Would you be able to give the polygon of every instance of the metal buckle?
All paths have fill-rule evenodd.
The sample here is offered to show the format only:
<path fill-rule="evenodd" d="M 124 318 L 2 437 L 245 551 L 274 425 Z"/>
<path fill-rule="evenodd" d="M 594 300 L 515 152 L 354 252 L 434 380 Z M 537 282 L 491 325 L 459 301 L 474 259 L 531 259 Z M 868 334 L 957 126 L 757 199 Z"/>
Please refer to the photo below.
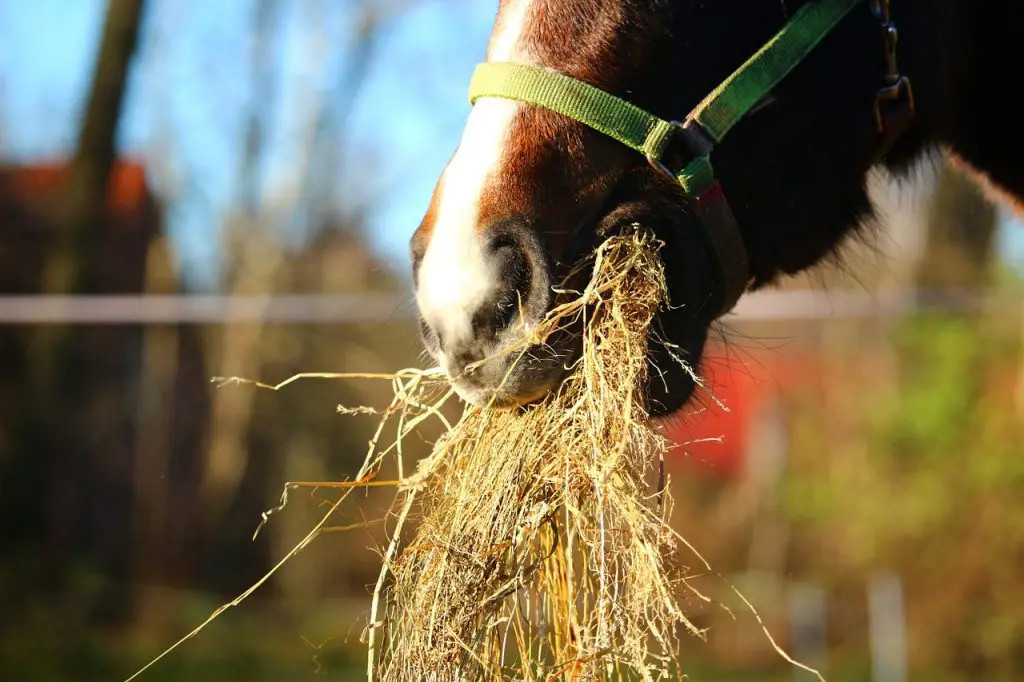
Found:
<path fill-rule="evenodd" d="M 897 28 L 891 21 L 890 0 L 871 0 L 871 10 L 876 19 L 880 22 L 883 32 L 885 67 L 886 65 L 885 86 L 877 91 L 874 106 L 874 116 L 879 142 L 875 157 L 880 158 L 887 154 L 895 142 L 910 126 L 916 115 L 916 106 L 910 80 L 899 71 L 897 59 L 897 50 L 899 39 Z"/>
<path fill-rule="evenodd" d="M 687 158 L 682 163 L 678 169 L 674 170 L 665 163 L 649 154 L 645 155 L 648 163 L 656 170 L 666 175 L 676 181 L 679 173 L 689 161 L 696 157 L 709 155 L 714 147 L 713 141 L 701 127 L 699 123 L 692 119 L 688 119 L 682 122 L 675 120 L 668 122 L 677 129 Z"/>
<path fill-rule="evenodd" d="M 916 107 L 912 88 L 909 78 L 901 75 L 892 83 L 878 90 L 875 101 L 874 110 L 876 129 L 879 134 L 886 137 L 899 135 L 907 129 L 916 114 Z"/>
<path fill-rule="evenodd" d="M 646 158 L 650 166 L 673 180 L 676 181 L 676 173 L 661 161 L 650 154 L 645 154 Z"/>

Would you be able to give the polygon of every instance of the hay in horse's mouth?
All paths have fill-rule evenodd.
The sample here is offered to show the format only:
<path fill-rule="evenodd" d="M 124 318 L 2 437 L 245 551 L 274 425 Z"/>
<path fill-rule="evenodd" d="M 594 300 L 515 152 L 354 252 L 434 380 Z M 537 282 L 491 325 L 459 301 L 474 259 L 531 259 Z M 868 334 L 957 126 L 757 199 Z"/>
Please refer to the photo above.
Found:
<path fill-rule="evenodd" d="M 454 393 L 443 387 L 439 370 L 405 370 L 391 376 L 396 392 L 353 482 L 287 483 L 279 510 L 286 504 L 288 491 L 299 487 L 336 488 L 343 493 L 318 523 L 266 576 L 140 670 L 132 679 L 246 597 L 325 529 L 329 519 L 356 487 L 396 485 L 395 519 L 372 600 L 366 635 L 369 680 L 568 679 L 621 679 L 632 674 L 646 680 L 684 676 L 676 660 L 678 639 L 685 631 L 704 637 L 685 614 L 687 597 L 708 601 L 693 588 L 678 549 L 687 542 L 668 525 L 672 501 L 665 481 L 649 482 L 668 445 L 653 429 L 643 407 L 642 392 L 648 369 L 647 345 L 653 317 L 667 297 L 658 241 L 641 229 L 605 240 L 592 261 L 593 277 L 577 300 L 557 306 L 538 329 L 535 344 L 574 315 L 582 316 L 582 354 L 561 387 L 535 406 L 521 410 L 467 409 L 453 427 L 439 410 Z M 402 474 L 402 441 L 425 420 L 437 416 L 448 429 L 411 476 Z M 398 466 L 398 481 L 375 480 L 385 458 L 395 455 Z M 380 438 L 386 424 L 398 420 L 398 437 L 388 445 Z M 420 520 L 413 539 L 403 543 L 403 526 L 414 516 Z M 277 389 L 305 376 L 382 378 L 378 375 L 312 375 L 298 375 L 270 388 Z M 347 413 L 377 413 L 366 407 Z M 700 558 L 702 573 L 712 569 Z"/>
<path fill-rule="evenodd" d="M 521 410 L 467 409 L 460 421 L 439 440 L 400 494 L 396 539 L 418 495 L 420 522 L 414 536 L 399 552 L 397 540 L 389 548 L 374 597 L 387 600 L 382 616 L 373 611 L 369 654 L 371 679 L 527 679 L 682 679 L 683 672 L 675 656 L 683 633 L 705 636 L 686 616 L 684 605 L 691 598 L 708 602 L 688 581 L 693 576 L 681 562 L 680 547 L 693 548 L 668 525 L 672 501 L 659 466 L 668 447 L 645 413 L 643 392 L 649 368 L 648 344 L 655 315 L 668 299 L 659 241 L 639 226 L 605 239 L 587 264 L 593 273 L 579 297 L 556 306 L 523 345 L 543 344 L 555 330 L 578 323 L 582 335 L 580 357 L 558 389 L 533 406 Z M 702 574 L 714 571 L 695 553 Z"/>
<path fill-rule="evenodd" d="M 654 668 L 671 669 L 680 628 L 701 634 L 683 612 L 688 573 L 678 560 L 678 539 L 665 521 L 671 501 L 667 490 L 653 490 L 648 480 L 666 445 L 648 424 L 641 396 L 647 373 L 647 335 L 655 313 L 665 299 L 665 278 L 655 239 L 639 230 L 604 241 L 592 262 L 594 276 L 579 298 L 555 308 L 524 344 L 541 343 L 567 320 L 582 315 L 582 356 L 557 390 L 538 404 L 521 411 L 469 409 L 458 424 L 437 443 L 431 456 L 420 463 L 415 486 L 406 488 L 406 501 L 420 491 L 422 517 L 414 538 L 388 563 L 393 582 L 387 590 L 382 642 L 375 667 L 381 679 L 545 679 L 552 675 L 602 679 L 612 670 L 631 669 L 646 679 Z"/>

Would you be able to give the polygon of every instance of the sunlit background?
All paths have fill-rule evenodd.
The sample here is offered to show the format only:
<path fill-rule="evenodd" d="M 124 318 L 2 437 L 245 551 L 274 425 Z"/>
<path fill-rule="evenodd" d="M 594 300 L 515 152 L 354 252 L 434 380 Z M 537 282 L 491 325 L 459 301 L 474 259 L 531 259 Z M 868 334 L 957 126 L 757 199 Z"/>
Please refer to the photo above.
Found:
<path fill-rule="evenodd" d="M 212 375 L 281 380 L 302 371 L 383 372 L 424 364 L 413 316 L 406 249 L 437 177 L 459 140 L 471 71 L 483 54 L 497 4 L 457 0 L 147 0 L 138 23 L 137 45 L 96 68 L 104 21 L 130 34 L 137 0 L 0 0 L 0 680 L 121 680 L 262 576 L 314 523 L 329 496 L 296 499 L 253 540 L 253 530 L 288 480 L 339 481 L 355 472 L 375 422 L 336 414 L 337 405 L 384 405 L 391 392 L 386 382 L 299 382 L 278 393 L 211 384 Z M 898 188 L 881 174 L 871 180 L 882 221 L 878 245 L 850 245 L 840 267 L 831 264 L 742 301 L 711 348 L 704 372 L 729 413 L 706 397 L 680 418 L 671 435 L 685 445 L 670 463 L 679 531 L 751 600 L 777 643 L 833 680 L 1024 680 L 1024 227 L 993 207 L 961 176 L 937 162 Z M 374 526 L 323 535 L 250 598 L 154 667 L 141 679 L 234 682 L 363 678 L 363 629 L 385 529 Z M 695 618 L 709 627 L 707 643 L 690 637 L 680 654 L 695 681 L 812 680 L 781 659 L 755 619 L 724 589 L 720 596 L 736 613 L 695 607 Z M 128 64 L 126 90 L 85 116 L 86 103 L 120 59 Z M 389 492 L 361 495 L 336 521 L 341 526 L 380 516 Z"/>

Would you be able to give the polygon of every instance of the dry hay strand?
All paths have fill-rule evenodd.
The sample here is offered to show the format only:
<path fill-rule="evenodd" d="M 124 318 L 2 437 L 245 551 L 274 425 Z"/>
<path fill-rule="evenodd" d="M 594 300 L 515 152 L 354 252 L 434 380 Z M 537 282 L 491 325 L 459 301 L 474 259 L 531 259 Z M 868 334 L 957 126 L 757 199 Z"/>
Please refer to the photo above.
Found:
<path fill-rule="evenodd" d="M 647 483 L 666 445 L 650 426 L 641 395 L 648 371 L 647 344 L 655 311 L 666 302 L 666 285 L 657 243 L 648 233 L 640 230 L 607 239 L 594 255 L 592 281 L 579 298 L 556 309 L 539 329 L 540 338 L 568 320 L 583 318 L 582 355 L 560 390 L 527 410 L 470 409 L 420 465 L 421 513 L 416 535 L 386 569 L 392 573 L 378 668 L 382 680 L 545 679 L 618 679 L 628 671 L 648 681 L 668 674 L 681 630 L 703 635 L 683 614 L 686 575 L 677 555 L 678 539 L 666 522 L 671 502 L 668 491 Z"/>

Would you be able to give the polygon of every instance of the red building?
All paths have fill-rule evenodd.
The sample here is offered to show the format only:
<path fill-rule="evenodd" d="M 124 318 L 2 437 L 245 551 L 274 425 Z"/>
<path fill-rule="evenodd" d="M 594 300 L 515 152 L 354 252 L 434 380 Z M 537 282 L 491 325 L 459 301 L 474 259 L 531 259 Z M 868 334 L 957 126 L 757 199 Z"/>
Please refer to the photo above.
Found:
<path fill-rule="evenodd" d="M 823 367 L 819 358 L 811 350 L 793 351 L 785 354 L 765 353 L 747 362 L 714 360 L 731 356 L 726 348 L 712 345 L 706 351 L 707 362 L 702 372 L 708 390 L 697 389 L 694 400 L 695 406 L 687 408 L 684 414 L 674 417 L 667 430 L 669 437 L 683 446 L 678 457 L 697 469 L 712 476 L 728 479 L 738 476 L 742 471 L 753 443 L 765 436 L 765 430 L 778 427 L 770 421 L 778 416 L 779 398 L 798 390 L 814 390 L 820 385 Z"/>

